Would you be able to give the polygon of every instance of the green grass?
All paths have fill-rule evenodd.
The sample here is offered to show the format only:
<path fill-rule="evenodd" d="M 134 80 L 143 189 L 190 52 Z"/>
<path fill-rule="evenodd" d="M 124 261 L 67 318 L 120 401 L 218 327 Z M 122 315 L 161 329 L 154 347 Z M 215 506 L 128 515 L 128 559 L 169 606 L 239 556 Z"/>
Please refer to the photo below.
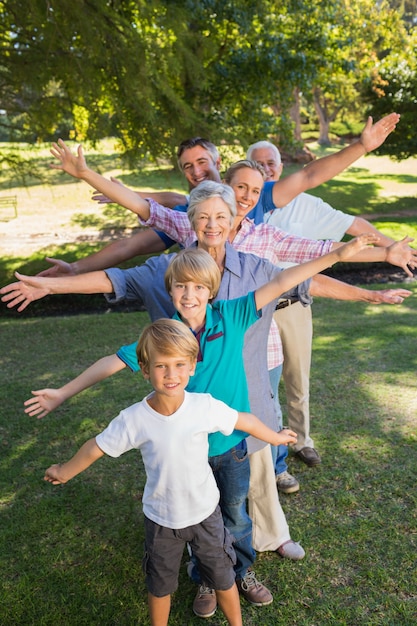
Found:
<path fill-rule="evenodd" d="M 323 459 L 322 467 L 310 469 L 290 457 L 290 469 L 302 483 L 300 493 L 281 497 L 294 539 L 301 541 L 308 554 L 303 562 L 284 561 L 269 553 L 259 554 L 255 572 L 272 590 L 276 599 L 270 607 L 254 608 L 242 602 L 245 625 L 271 625 L 279 623 L 300 626 L 345 624 L 413 625 L 417 611 L 415 552 L 417 547 L 416 456 L 416 340 L 417 286 L 412 282 L 413 296 L 400 307 L 379 306 L 318 300 L 313 304 L 315 329 L 312 377 L 312 432 Z M 42 481 L 44 468 L 68 457 L 87 439 L 97 433 L 123 407 L 144 396 L 148 388 L 142 378 L 126 371 L 79 395 L 42 420 L 26 417 L 21 406 L 32 389 L 61 385 L 92 362 L 134 338 L 147 320 L 146 313 L 115 313 L 111 315 L 81 315 L 72 317 L 1 319 L 0 328 L 4 349 L 1 358 L 1 470 L 0 475 L 1 575 L 0 615 L 2 624 L 68 625 L 113 624 L 147 624 L 146 595 L 141 568 L 143 532 L 139 502 L 145 479 L 139 454 L 132 452 L 117 460 L 105 458 L 67 485 L 56 488 Z M 192 613 L 193 587 L 182 568 L 179 590 L 173 598 L 171 625 L 202 624 Z M 220 614 L 206 623 L 218 625 L 225 623 Z"/>

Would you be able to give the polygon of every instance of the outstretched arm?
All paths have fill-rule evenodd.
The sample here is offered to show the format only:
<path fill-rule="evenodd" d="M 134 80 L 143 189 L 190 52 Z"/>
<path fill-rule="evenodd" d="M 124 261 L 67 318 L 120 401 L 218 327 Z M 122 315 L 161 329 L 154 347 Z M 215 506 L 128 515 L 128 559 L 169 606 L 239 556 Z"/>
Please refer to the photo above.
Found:
<path fill-rule="evenodd" d="M 364 249 L 349 258 L 349 262 L 386 262 L 402 268 L 410 278 L 414 276 L 410 269 L 417 267 L 417 251 L 409 246 L 410 242 L 415 241 L 410 237 L 404 237 L 401 241 L 396 241 L 385 247 L 376 247 Z M 336 249 L 344 244 L 335 241 L 331 249 Z M 377 234 L 378 239 L 374 243 L 379 244 L 379 235 Z"/>
<path fill-rule="evenodd" d="M 373 304 L 401 304 L 405 298 L 409 297 L 413 292 L 402 288 L 378 290 L 370 290 L 346 283 L 322 274 L 318 274 L 311 280 L 310 293 L 313 297 L 324 297 L 332 299 L 355 301 L 361 301 Z"/>
<path fill-rule="evenodd" d="M 76 276 L 63 277 L 61 278 L 37 277 L 25 276 L 15 271 L 15 275 L 19 280 L 19 282 L 12 283 L 0 289 L 2 296 L 1 300 L 6 303 L 8 308 L 12 308 L 19 305 L 17 310 L 21 312 L 32 302 L 48 295 L 57 294 L 66 294 L 73 293 L 82 294 L 105 293 L 113 293 L 112 283 L 104 272 L 93 272 Z"/>
<path fill-rule="evenodd" d="M 282 294 L 296 286 L 298 284 L 331 266 L 337 262 L 346 261 L 359 252 L 367 246 L 375 243 L 375 235 L 369 234 L 364 234 L 336 248 L 329 253 L 307 262 L 291 267 L 280 272 L 268 283 L 256 290 L 255 297 L 257 309 L 259 310 L 270 302 L 276 299 Z"/>
<path fill-rule="evenodd" d="M 62 139 L 59 139 L 57 143 L 52 144 L 51 153 L 61 164 L 52 163 L 50 168 L 62 170 L 74 177 L 84 180 L 97 190 L 109 197 L 111 200 L 139 215 L 142 219 L 147 220 L 149 217 L 149 203 L 143 199 L 135 192 L 124 186 L 107 179 L 90 169 L 86 163 L 81 145 L 77 147 L 77 155 L 74 155 Z"/>
<path fill-rule="evenodd" d="M 187 202 L 187 196 L 183 194 L 176 192 L 164 191 L 160 192 L 146 191 L 137 191 L 136 193 L 143 199 L 151 198 L 157 203 L 167 207 L 172 208 L 176 206 Z M 92 199 L 102 205 L 113 201 L 110 198 L 96 190 L 92 195 Z M 110 177 L 111 181 L 120 185 L 123 185 L 116 177 Z"/>
<path fill-rule="evenodd" d="M 273 199 L 275 206 L 279 208 L 284 206 L 300 193 L 313 188 L 331 179 L 340 173 L 360 157 L 380 146 L 395 128 L 400 118 L 399 114 L 391 113 L 374 124 L 370 116 L 359 139 L 337 153 L 316 160 L 297 172 L 275 183 L 273 190 Z"/>
<path fill-rule="evenodd" d="M 396 242 L 395 240 L 385 235 L 375 228 L 372 223 L 365 219 L 360 217 L 355 217 L 355 218 L 348 230 L 345 233 L 351 236 L 355 237 L 361 234 L 366 233 L 371 233 L 377 235 L 379 238 L 375 245 L 383 247 L 387 247 Z"/>
<path fill-rule="evenodd" d="M 235 428 L 246 432 L 255 437 L 272 445 L 280 445 L 295 444 L 297 441 L 297 434 L 293 431 L 285 428 L 278 432 L 273 430 L 267 426 L 253 414 L 249 413 L 239 412 L 239 416 Z"/>
<path fill-rule="evenodd" d="M 72 458 L 67 462 L 63 464 L 55 464 L 48 468 L 45 473 L 44 480 L 56 485 L 65 483 L 72 479 L 72 478 L 86 469 L 104 455 L 103 451 L 99 448 L 94 437 L 86 442 Z"/>
<path fill-rule="evenodd" d="M 136 233 L 130 237 L 117 240 L 95 253 L 71 263 L 56 259 L 46 257 L 47 261 L 53 266 L 39 273 L 38 276 L 50 277 L 67 276 L 75 275 L 104 269 L 117 266 L 122 263 L 135 257 L 141 255 L 155 254 L 164 251 L 166 247 L 165 243 L 154 230 L 145 228 Z"/>
<path fill-rule="evenodd" d="M 104 357 L 96 362 L 88 368 L 77 377 L 59 389 L 53 389 L 49 388 L 32 391 L 33 397 L 24 402 L 25 412 L 30 416 L 35 416 L 39 419 L 44 417 L 68 399 L 100 381 L 111 376 L 126 367 L 125 363 L 114 354 Z"/>

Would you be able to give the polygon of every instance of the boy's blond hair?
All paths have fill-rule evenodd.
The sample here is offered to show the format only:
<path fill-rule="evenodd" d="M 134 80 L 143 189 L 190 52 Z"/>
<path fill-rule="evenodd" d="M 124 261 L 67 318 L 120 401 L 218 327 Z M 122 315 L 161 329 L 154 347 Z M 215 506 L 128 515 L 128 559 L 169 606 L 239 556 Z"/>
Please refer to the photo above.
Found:
<path fill-rule="evenodd" d="M 204 250 L 197 248 L 189 248 L 179 252 L 171 262 L 166 271 L 165 276 L 165 289 L 170 293 L 173 281 L 184 282 L 192 281 L 203 285 L 209 289 L 212 299 L 216 296 L 220 286 L 221 278 L 220 270 L 216 263 L 209 253 Z"/>
<path fill-rule="evenodd" d="M 195 337 L 188 327 L 183 323 L 179 321 L 166 318 L 162 318 L 145 327 L 139 339 L 136 351 L 139 362 L 143 368 L 148 368 L 152 355 L 156 352 L 162 355 L 170 357 L 188 357 L 192 362 L 196 361 L 199 350 L 199 346 Z"/>

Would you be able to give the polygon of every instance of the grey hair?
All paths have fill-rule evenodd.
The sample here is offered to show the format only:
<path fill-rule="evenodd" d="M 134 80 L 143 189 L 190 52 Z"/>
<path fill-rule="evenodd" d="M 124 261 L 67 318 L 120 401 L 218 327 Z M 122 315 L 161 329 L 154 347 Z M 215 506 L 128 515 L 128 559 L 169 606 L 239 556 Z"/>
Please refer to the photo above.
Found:
<path fill-rule="evenodd" d="M 177 162 L 179 167 L 182 172 L 183 168 L 181 162 L 181 157 L 185 150 L 193 148 L 197 146 L 201 147 L 209 153 L 211 157 L 214 164 L 217 162 L 220 156 L 218 151 L 216 147 L 213 143 L 206 139 L 201 137 L 195 137 L 188 139 L 184 140 L 179 146 L 177 150 Z"/>
<path fill-rule="evenodd" d="M 196 212 L 199 207 L 199 205 L 209 199 L 217 197 L 223 201 L 229 210 L 230 214 L 230 224 L 232 225 L 237 212 L 235 194 L 231 187 L 222 183 L 206 180 L 190 191 L 190 197 L 187 212 L 188 217 L 192 227 L 194 228 L 194 221 Z"/>
<path fill-rule="evenodd" d="M 247 159 L 253 160 L 253 152 L 257 149 L 271 149 L 274 151 L 278 166 L 281 162 L 281 156 L 279 151 L 277 147 L 272 143 L 268 141 L 259 141 L 250 145 L 247 151 Z"/>

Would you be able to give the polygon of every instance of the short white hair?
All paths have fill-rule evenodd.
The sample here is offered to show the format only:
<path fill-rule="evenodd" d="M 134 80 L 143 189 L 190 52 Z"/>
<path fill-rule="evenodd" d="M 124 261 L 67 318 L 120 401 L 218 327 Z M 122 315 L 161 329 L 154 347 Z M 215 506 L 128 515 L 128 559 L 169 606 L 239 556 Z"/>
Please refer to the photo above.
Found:
<path fill-rule="evenodd" d="M 234 190 L 228 185 L 209 180 L 205 180 L 196 187 L 191 190 L 187 212 L 188 217 L 192 227 L 195 231 L 195 216 L 200 204 L 212 198 L 220 198 L 225 204 L 230 214 L 230 225 L 232 226 L 235 217 L 237 213 L 236 204 L 236 199 Z"/>
<path fill-rule="evenodd" d="M 255 150 L 260 149 L 272 149 L 275 155 L 276 159 L 278 165 L 281 164 L 281 156 L 279 151 L 277 147 L 272 143 L 264 140 L 265 141 L 259 141 L 255 143 L 250 145 L 247 151 L 247 159 L 251 160 L 255 160 L 252 155 Z"/>

